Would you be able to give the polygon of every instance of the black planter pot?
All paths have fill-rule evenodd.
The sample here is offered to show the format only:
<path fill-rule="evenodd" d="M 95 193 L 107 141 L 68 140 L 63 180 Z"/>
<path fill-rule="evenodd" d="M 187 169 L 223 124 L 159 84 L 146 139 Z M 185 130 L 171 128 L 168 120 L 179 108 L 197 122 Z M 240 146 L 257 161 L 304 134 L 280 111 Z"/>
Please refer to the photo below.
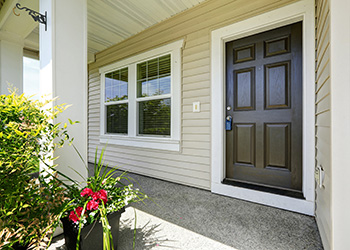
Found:
<path fill-rule="evenodd" d="M 79 249 L 82 250 L 96 250 L 103 249 L 103 233 L 102 224 L 98 222 L 91 224 L 84 227 L 81 230 Z M 65 243 L 67 250 L 76 250 L 76 244 L 78 233 L 78 227 L 73 224 L 70 220 L 66 217 L 61 219 L 63 226 L 64 233 Z M 121 215 L 125 210 L 124 208 L 107 216 L 111 229 L 113 240 L 114 250 L 118 249 L 119 222 Z"/>
<path fill-rule="evenodd" d="M 29 245 L 26 245 L 24 246 L 20 244 L 16 243 L 11 247 L 15 250 L 27 250 Z"/>

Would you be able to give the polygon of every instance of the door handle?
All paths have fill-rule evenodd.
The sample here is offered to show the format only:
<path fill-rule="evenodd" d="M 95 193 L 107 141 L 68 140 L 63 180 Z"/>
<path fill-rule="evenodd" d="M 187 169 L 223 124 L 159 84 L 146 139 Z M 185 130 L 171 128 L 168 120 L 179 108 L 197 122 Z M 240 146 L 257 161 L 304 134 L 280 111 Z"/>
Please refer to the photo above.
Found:
<path fill-rule="evenodd" d="M 226 131 L 228 131 L 232 130 L 232 117 L 233 116 L 229 115 L 227 117 L 226 115 L 226 120 L 225 127 Z"/>

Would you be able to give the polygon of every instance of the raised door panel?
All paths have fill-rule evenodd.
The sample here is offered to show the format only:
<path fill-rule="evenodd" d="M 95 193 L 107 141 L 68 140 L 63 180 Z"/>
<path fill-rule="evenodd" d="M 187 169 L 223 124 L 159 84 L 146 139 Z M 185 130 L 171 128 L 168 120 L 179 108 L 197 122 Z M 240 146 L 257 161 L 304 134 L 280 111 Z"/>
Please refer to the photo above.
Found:
<path fill-rule="evenodd" d="M 252 45 L 249 45 L 237 48 L 234 49 L 234 64 L 248 61 L 255 60 L 255 44 L 250 44 Z"/>
<path fill-rule="evenodd" d="M 284 169 L 290 171 L 290 162 L 291 148 L 290 141 L 291 143 L 290 136 L 290 123 L 284 124 L 276 124 L 266 123 L 265 126 L 265 168 L 273 168 Z"/>
<path fill-rule="evenodd" d="M 253 68 L 248 68 L 246 69 L 238 70 L 234 72 L 234 102 L 235 100 L 234 109 L 235 111 L 242 110 L 254 110 L 255 108 L 255 69 Z"/>
<path fill-rule="evenodd" d="M 255 145 L 256 147 L 255 138 L 255 124 L 234 124 L 234 144 L 233 146 L 235 150 L 234 153 L 234 164 L 241 164 L 250 166 L 254 166 L 255 164 Z"/>
<path fill-rule="evenodd" d="M 265 57 L 273 56 L 291 52 L 290 51 L 290 36 L 284 36 L 264 41 L 264 53 Z"/>
<path fill-rule="evenodd" d="M 273 109 L 290 108 L 290 62 L 288 61 L 286 62 L 282 62 L 271 64 L 265 65 L 265 105 L 266 109 Z"/>

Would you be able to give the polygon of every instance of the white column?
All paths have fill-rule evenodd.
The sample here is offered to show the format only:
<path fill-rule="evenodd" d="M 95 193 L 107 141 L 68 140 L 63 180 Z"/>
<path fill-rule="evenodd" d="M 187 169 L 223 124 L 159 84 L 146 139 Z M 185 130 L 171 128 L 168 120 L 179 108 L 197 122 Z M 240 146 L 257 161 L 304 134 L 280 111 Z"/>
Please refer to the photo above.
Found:
<path fill-rule="evenodd" d="M 331 134 L 332 188 L 331 187 L 332 197 L 332 205 L 331 209 L 332 217 L 332 249 L 339 250 L 344 250 L 349 249 L 350 243 L 350 239 L 349 235 L 350 229 L 350 215 L 349 211 L 350 205 L 350 128 L 350 40 L 350 2 L 342 0 L 331 0 L 330 3 L 330 42 L 331 56 L 330 60 L 331 66 Z"/>
<path fill-rule="evenodd" d="M 18 93 L 23 93 L 23 39 L 9 33 L 4 34 L 3 31 L 0 35 L 0 94 L 9 94 L 8 90 L 9 84 L 18 89 Z"/>
<path fill-rule="evenodd" d="M 69 135 L 74 138 L 74 144 L 87 163 L 87 0 L 40 0 L 40 12 L 44 14 L 47 10 L 47 31 L 45 31 L 45 26 L 40 23 L 40 84 L 41 94 L 48 94 L 52 97 L 57 97 L 60 99 L 54 104 L 60 104 L 65 103 L 73 105 L 59 115 L 55 122 L 67 123 L 69 118 L 74 121 L 79 121 L 80 123 L 74 125 L 69 128 Z M 58 169 L 76 180 L 81 181 L 81 178 L 75 171 L 79 172 L 83 177 L 87 177 L 87 171 L 83 163 L 75 151 L 72 146 L 65 145 L 62 149 L 57 150 L 54 154 L 60 158 L 54 162 L 59 165 Z"/>

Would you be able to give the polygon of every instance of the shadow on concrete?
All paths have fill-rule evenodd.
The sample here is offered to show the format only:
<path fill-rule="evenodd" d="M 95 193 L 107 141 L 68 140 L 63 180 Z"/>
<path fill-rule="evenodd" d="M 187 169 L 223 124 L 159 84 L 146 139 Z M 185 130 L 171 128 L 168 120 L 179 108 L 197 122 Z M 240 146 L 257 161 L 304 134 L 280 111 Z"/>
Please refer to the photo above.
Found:
<path fill-rule="evenodd" d="M 170 241 L 164 236 L 157 236 L 161 231 L 160 224 L 153 224 L 150 220 L 140 228 L 137 227 L 135 231 L 134 228 L 135 224 L 135 219 L 125 219 L 120 222 L 120 232 L 118 241 L 119 249 L 124 250 L 146 250 L 153 249 L 157 247 L 161 247 L 172 248 L 166 243 Z M 133 244 L 135 246 L 133 249 Z"/>

